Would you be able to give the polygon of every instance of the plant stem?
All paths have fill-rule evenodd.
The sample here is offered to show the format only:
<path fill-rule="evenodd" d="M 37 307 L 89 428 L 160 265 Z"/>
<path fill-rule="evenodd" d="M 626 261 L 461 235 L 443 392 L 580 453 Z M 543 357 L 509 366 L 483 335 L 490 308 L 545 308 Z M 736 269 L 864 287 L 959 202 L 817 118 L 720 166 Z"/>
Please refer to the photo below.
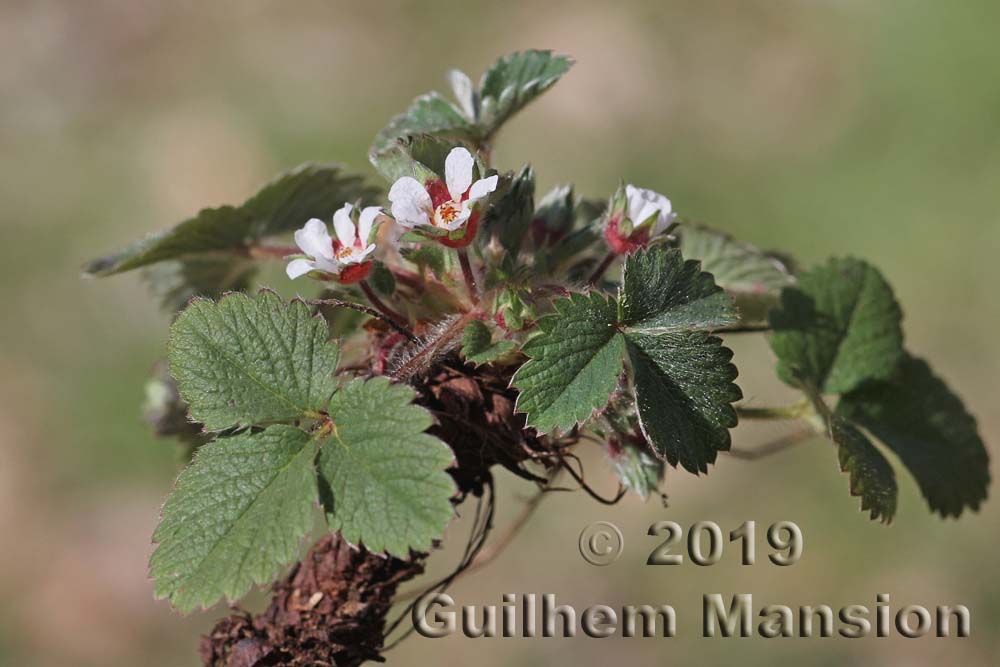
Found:
<path fill-rule="evenodd" d="M 617 256 L 614 252 L 609 252 L 605 258 L 599 264 L 587 282 L 588 285 L 595 285 L 601 279 L 608 268 Z"/>
<path fill-rule="evenodd" d="M 330 306 L 348 308 L 362 312 L 383 321 L 395 330 L 405 336 L 412 341 L 416 341 L 417 337 L 407 328 L 378 310 L 362 304 L 331 298 L 325 299 L 313 299 L 306 302 L 310 305 Z"/>
<path fill-rule="evenodd" d="M 372 305 L 387 317 L 392 320 L 401 327 L 405 326 L 407 319 L 383 302 L 377 295 L 367 281 L 363 280 L 358 283 L 361 289 Z"/>
<path fill-rule="evenodd" d="M 751 450 L 731 449 L 728 453 L 734 458 L 746 460 L 756 460 L 777 453 L 817 435 L 816 431 L 812 429 L 806 429 L 804 430 L 795 432 L 777 439 Z"/>
<path fill-rule="evenodd" d="M 474 272 L 473 272 L 467 252 L 465 248 L 459 248 L 457 251 L 464 279 L 466 283 L 471 300 L 474 305 L 478 305 L 479 301 L 479 293 Z"/>
<path fill-rule="evenodd" d="M 803 416 L 811 410 L 811 404 L 808 400 L 804 400 L 797 403 L 785 406 L 767 407 L 748 407 L 736 406 L 736 410 L 739 417 L 750 419 L 772 420 L 785 419 L 796 419 Z"/>

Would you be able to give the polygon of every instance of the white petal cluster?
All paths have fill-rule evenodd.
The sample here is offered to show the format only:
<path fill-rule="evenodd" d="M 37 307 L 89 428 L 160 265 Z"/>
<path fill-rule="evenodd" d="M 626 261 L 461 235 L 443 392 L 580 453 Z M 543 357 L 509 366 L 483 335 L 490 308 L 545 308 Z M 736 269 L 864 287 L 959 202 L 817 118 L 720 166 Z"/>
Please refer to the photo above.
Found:
<path fill-rule="evenodd" d="M 334 214 L 333 222 L 336 239 L 331 238 L 326 223 L 316 218 L 310 219 L 303 228 L 295 232 L 294 237 L 297 246 L 310 259 L 302 258 L 294 259 L 286 266 L 286 272 L 289 278 L 294 279 L 315 270 L 339 275 L 345 266 L 363 263 L 376 248 L 376 244 L 369 242 L 374 222 L 382 212 L 381 208 L 373 206 L 364 208 L 360 213 L 356 225 L 352 218 L 353 204 L 347 203 Z"/>

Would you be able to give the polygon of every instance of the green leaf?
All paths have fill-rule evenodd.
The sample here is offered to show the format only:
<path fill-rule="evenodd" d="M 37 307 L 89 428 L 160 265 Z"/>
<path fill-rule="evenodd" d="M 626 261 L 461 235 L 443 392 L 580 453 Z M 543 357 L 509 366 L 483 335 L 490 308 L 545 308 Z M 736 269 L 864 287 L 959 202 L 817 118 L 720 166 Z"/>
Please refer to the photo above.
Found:
<path fill-rule="evenodd" d="M 734 323 L 736 316 L 730 299 L 694 261 L 685 261 L 678 251 L 652 247 L 629 256 L 626 260 L 621 304 L 595 293 L 556 301 L 556 314 L 540 320 L 542 334 L 530 340 L 522 350 L 530 359 L 511 380 L 520 393 L 517 410 L 528 413 L 527 423 L 541 432 L 570 428 L 607 404 L 620 372 L 623 350 L 627 350 L 635 386 L 637 409 L 641 430 L 657 455 L 694 473 L 707 471 L 707 464 L 715 461 L 717 451 L 730 448 L 729 430 L 738 421 L 731 403 L 741 398 L 731 351 L 706 330 Z"/>
<path fill-rule="evenodd" d="M 530 165 L 525 165 L 517 175 L 503 177 L 496 193 L 491 196 L 491 204 L 483 214 L 481 239 L 488 239 L 492 236 L 497 237 L 503 246 L 509 253 L 516 254 L 521 247 L 533 218 L 534 208 L 535 175 Z"/>
<path fill-rule="evenodd" d="M 86 275 L 94 277 L 107 276 L 163 261 L 184 258 L 201 253 L 240 253 L 263 237 L 284 233 L 300 227 L 311 217 L 327 219 L 346 201 L 375 198 L 377 191 L 367 186 L 359 176 L 346 175 L 338 165 L 305 164 L 279 177 L 242 205 L 208 209 L 166 231 L 150 236 L 129 246 L 115 254 L 92 261 L 83 269 Z"/>
<path fill-rule="evenodd" d="M 461 110 L 436 92 L 418 96 L 405 112 L 391 119 L 387 126 L 380 131 L 373 142 L 371 152 L 378 153 L 393 145 L 397 139 L 415 135 L 431 135 L 474 142 L 476 138 L 476 128 L 463 114 Z"/>
<path fill-rule="evenodd" d="M 632 329 L 648 333 L 696 328 L 707 329 L 723 327 L 735 323 L 737 317 L 731 298 L 715 283 L 711 274 L 703 272 L 697 261 L 684 259 L 679 251 L 675 249 L 650 248 L 627 256 L 623 276 L 622 320 Z"/>
<path fill-rule="evenodd" d="M 623 364 L 624 341 L 616 326 L 617 305 L 615 301 L 597 293 L 587 295 L 575 294 L 555 302 L 556 313 L 538 321 L 541 334 L 529 340 L 522 350 L 531 358 L 514 375 L 512 383 L 519 391 L 516 409 L 527 414 L 527 423 L 542 433 L 558 430 L 567 430 L 589 418 L 593 412 L 606 406 L 616 386 Z"/>
<path fill-rule="evenodd" d="M 573 61 L 565 56 L 553 55 L 551 51 L 528 50 L 500 58 L 483 76 L 480 86 L 480 106 L 479 119 L 484 137 L 488 137 L 495 133 L 504 122 L 538 96 L 554 85 L 572 66 Z"/>
<path fill-rule="evenodd" d="M 296 559 L 301 540 L 309 531 L 318 497 L 314 466 L 315 446 L 303 430 L 277 424 L 263 431 L 219 439 L 200 448 L 192 464 L 181 473 L 174 491 L 163 507 L 163 518 L 153 537 L 158 546 L 150 559 L 150 572 L 155 581 L 155 595 L 167 599 L 182 612 L 213 605 L 221 596 L 231 601 L 245 594 L 253 585 L 271 582 L 283 566 Z"/>
<path fill-rule="evenodd" d="M 848 422 L 834 415 L 830 418 L 828 435 L 838 446 L 838 454 L 841 470 L 850 474 L 850 491 L 852 495 L 861 497 L 861 511 L 869 511 L 871 519 L 889 523 L 895 514 L 897 501 L 897 486 L 894 473 L 890 464 L 872 443 L 856 428 Z"/>
<path fill-rule="evenodd" d="M 465 327 L 463 332 L 461 353 L 466 360 L 477 365 L 481 365 L 495 360 L 512 351 L 517 346 L 514 341 L 508 340 L 492 341 L 492 331 L 481 321 L 475 320 Z"/>
<path fill-rule="evenodd" d="M 327 325 L 321 318 L 313 316 L 307 306 L 298 300 L 287 303 L 271 291 L 262 291 L 253 297 L 242 294 L 226 295 L 218 303 L 196 298 L 172 325 L 168 351 L 171 373 L 176 378 L 181 395 L 191 406 L 191 416 L 211 430 L 268 422 L 296 420 L 321 411 L 337 386 L 334 376 L 338 354 L 338 346 L 327 341 Z"/>
<path fill-rule="evenodd" d="M 340 531 L 344 538 L 355 544 L 363 543 L 370 551 L 384 551 L 406 558 L 409 549 L 428 550 L 454 515 L 450 500 L 455 491 L 454 483 L 445 470 L 453 461 L 453 454 L 446 444 L 424 432 L 432 423 L 430 413 L 412 403 L 414 391 L 403 385 L 390 384 L 384 376 L 367 380 L 355 379 L 336 393 L 330 403 L 329 414 L 334 426 L 332 434 L 322 445 L 319 466 L 321 494 L 331 528 Z"/>
<path fill-rule="evenodd" d="M 867 263 L 854 259 L 835 259 L 799 276 L 797 286 L 787 288 L 782 292 L 780 308 L 771 313 L 771 324 L 775 332 L 769 341 L 778 359 L 778 376 L 792 386 L 815 386 L 825 393 L 847 393 L 867 380 L 889 378 L 903 354 L 900 309 L 889 286 L 879 272 Z"/>
<path fill-rule="evenodd" d="M 429 268 L 439 280 L 444 280 L 456 266 L 457 262 L 455 253 L 445 246 L 437 243 L 424 241 L 417 248 L 401 248 L 400 253 L 405 259 L 421 267 Z"/>
<path fill-rule="evenodd" d="M 652 493 L 656 492 L 664 475 L 665 469 L 664 462 L 654 456 L 648 448 L 629 442 L 617 443 L 609 445 L 607 449 L 608 458 L 615 473 L 624 487 L 636 493 L 645 500 Z"/>
<path fill-rule="evenodd" d="M 731 362 L 732 352 L 706 330 L 733 324 L 737 318 L 731 300 L 714 282 L 710 274 L 702 272 L 697 261 L 684 259 L 678 250 L 654 247 L 634 253 L 626 258 L 623 277 L 622 322 L 634 378 L 639 421 L 643 433 L 655 452 L 675 467 L 678 463 L 692 473 L 707 472 L 707 464 L 715 462 L 717 451 L 729 449 L 731 441 L 728 429 L 737 425 L 737 416 L 731 404 L 743 396 L 734 381 L 738 371 Z"/>
<path fill-rule="evenodd" d="M 966 507 L 977 510 L 986 497 L 990 481 L 989 456 L 979 435 L 975 420 L 966 410 L 960 398 L 954 394 L 942 380 L 933 374 L 927 363 L 921 359 L 906 355 L 890 380 L 866 383 L 843 397 L 837 407 L 838 414 L 861 425 L 891 449 L 914 476 L 931 509 L 945 517 L 960 515 Z"/>
<path fill-rule="evenodd" d="M 396 289 L 396 282 L 395 277 L 390 269 L 384 263 L 376 262 L 369 278 L 369 281 L 376 292 L 384 296 L 392 296 Z"/>
<path fill-rule="evenodd" d="M 680 250 L 686 258 L 701 261 L 702 270 L 712 274 L 716 283 L 724 289 L 734 298 L 742 324 L 757 323 L 766 323 L 769 310 L 778 304 L 782 288 L 793 284 L 793 278 L 782 262 L 749 244 L 736 241 L 724 233 L 704 227 L 684 224 L 680 231 Z"/>
<path fill-rule="evenodd" d="M 380 175 L 391 183 L 402 177 L 409 176 L 423 183 L 433 180 L 443 180 L 445 175 L 445 163 L 448 153 L 457 146 L 464 146 L 474 156 L 480 174 L 485 174 L 486 168 L 473 145 L 455 138 L 425 134 L 418 134 L 397 139 L 388 146 L 370 153 L 370 161 Z"/>
<path fill-rule="evenodd" d="M 729 430 L 737 425 L 737 416 L 731 404 L 742 398 L 742 393 L 734 382 L 738 373 L 731 361 L 733 354 L 718 338 L 701 331 L 673 331 L 650 335 L 638 333 L 626 333 L 628 355 L 634 376 L 637 408 L 642 431 L 656 453 L 674 466 L 679 464 L 692 473 L 707 472 L 707 464 L 715 462 L 717 451 L 729 450 L 731 442 Z"/>
<path fill-rule="evenodd" d="M 173 312 L 183 309 L 192 298 L 198 296 L 215 300 L 230 291 L 243 291 L 249 288 L 257 268 L 254 262 L 245 257 L 237 256 L 223 257 L 215 255 L 189 256 L 185 259 L 166 261 L 146 268 L 141 274 L 154 295 L 158 297 L 164 309 Z"/>

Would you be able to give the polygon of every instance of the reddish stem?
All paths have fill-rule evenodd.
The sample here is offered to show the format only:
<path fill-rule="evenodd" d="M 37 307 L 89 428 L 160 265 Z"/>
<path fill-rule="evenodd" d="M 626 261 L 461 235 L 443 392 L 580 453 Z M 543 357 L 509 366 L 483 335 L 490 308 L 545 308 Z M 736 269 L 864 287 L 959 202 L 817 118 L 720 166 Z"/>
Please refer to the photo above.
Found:
<path fill-rule="evenodd" d="M 601 262 L 588 280 L 588 285 L 595 285 L 603 276 L 607 269 L 617 256 L 614 252 L 609 252 L 605 258 Z"/>
<path fill-rule="evenodd" d="M 377 295 L 367 281 L 363 280 L 358 283 L 361 289 L 372 305 L 387 317 L 401 326 L 405 326 L 408 320 L 398 312 L 383 302 Z"/>
<path fill-rule="evenodd" d="M 457 250 L 464 278 L 473 304 L 478 305 L 479 301 L 479 295 L 475 275 L 471 266 L 467 252 L 463 247 Z"/>

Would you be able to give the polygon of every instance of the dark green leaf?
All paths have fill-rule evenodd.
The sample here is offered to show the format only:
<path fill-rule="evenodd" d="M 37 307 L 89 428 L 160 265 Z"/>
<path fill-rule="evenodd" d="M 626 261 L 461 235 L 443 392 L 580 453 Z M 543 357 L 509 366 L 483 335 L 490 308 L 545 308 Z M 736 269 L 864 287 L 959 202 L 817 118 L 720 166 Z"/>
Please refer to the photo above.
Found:
<path fill-rule="evenodd" d="M 369 278 L 369 281 L 375 291 L 384 296 L 390 296 L 395 292 L 396 286 L 396 281 L 392 272 L 385 264 L 378 262 L 374 267 Z"/>
<path fill-rule="evenodd" d="M 861 432 L 848 422 L 833 415 L 830 421 L 829 436 L 838 446 L 838 454 L 841 470 L 850 474 L 850 490 L 852 495 L 861 497 L 861 511 L 869 511 L 871 519 L 889 523 L 896 512 L 897 488 L 894 472 L 890 464 L 878 450 Z"/>
<path fill-rule="evenodd" d="M 959 516 L 966 507 L 977 510 L 986 496 L 990 481 L 989 456 L 979 435 L 975 420 L 967 411 L 961 401 L 922 359 L 906 355 L 891 380 L 866 383 L 843 397 L 837 408 L 837 413 L 861 425 L 896 453 L 915 478 L 931 509 L 945 517 Z"/>
<path fill-rule="evenodd" d="M 495 360 L 512 351 L 517 346 L 515 342 L 510 340 L 501 340 L 494 342 L 492 338 L 492 332 L 482 321 L 476 320 L 467 325 L 463 332 L 462 343 L 462 356 L 468 361 L 477 365 L 488 363 Z"/>
<path fill-rule="evenodd" d="M 526 236 L 534 214 L 534 201 L 535 175 L 530 165 L 526 165 L 515 175 L 502 178 L 498 188 L 491 198 L 491 204 L 483 214 L 481 239 L 488 239 L 493 236 L 497 237 L 505 249 L 510 253 L 515 254 L 519 251 Z"/>
<path fill-rule="evenodd" d="M 535 98 L 553 86 L 572 66 L 573 62 L 569 57 L 553 55 L 551 51 L 527 50 L 501 58 L 484 74 L 480 86 L 480 109 L 479 118 L 483 133 L 487 137 L 495 133 L 504 122 Z"/>
<path fill-rule="evenodd" d="M 302 226 L 310 217 L 329 219 L 344 202 L 373 198 L 378 192 L 365 185 L 361 177 L 344 174 L 340 166 L 306 164 L 274 180 L 241 206 L 227 206 L 203 210 L 194 217 L 170 229 L 137 242 L 115 254 L 89 263 L 84 270 L 88 276 L 106 276 L 167 260 L 180 259 L 199 254 L 212 253 L 230 254 L 243 252 L 261 238 L 290 231 Z"/>
<path fill-rule="evenodd" d="M 732 324 L 735 320 L 735 312 L 730 298 L 714 282 L 711 275 L 700 271 L 699 262 L 684 260 L 678 250 L 653 247 L 628 256 L 624 266 L 622 304 L 622 323 L 634 379 L 639 420 L 643 433 L 656 453 L 673 465 L 679 464 L 692 473 L 707 472 L 707 464 L 715 462 L 717 450 L 729 450 L 731 440 L 728 429 L 736 426 L 737 418 L 731 404 L 743 396 L 734 381 L 738 371 L 731 362 L 732 352 L 705 330 Z"/>
<path fill-rule="evenodd" d="M 432 424 L 430 413 L 411 403 L 415 393 L 408 386 L 391 384 L 384 376 L 367 380 L 355 379 L 336 393 L 330 403 L 329 414 L 334 426 L 332 434 L 322 445 L 319 465 L 321 494 L 331 528 L 340 531 L 344 538 L 355 544 L 362 544 L 372 551 L 387 551 L 395 556 L 406 557 L 410 549 L 427 551 L 454 515 L 450 500 L 455 492 L 454 482 L 444 469 L 453 463 L 453 453 L 443 442 L 423 432 Z"/>
<path fill-rule="evenodd" d="M 868 379 L 885 379 L 891 375 L 902 355 L 901 313 L 891 289 L 879 272 L 867 263 L 854 259 L 835 259 L 799 276 L 797 286 L 786 288 L 782 294 L 780 308 L 771 313 L 771 324 L 775 331 L 771 338 L 771 345 L 778 358 L 778 375 L 792 386 L 815 386 L 825 393 L 846 393 Z"/>
<path fill-rule="evenodd" d="M 623 277 L 622 320 L 629 328 L 647 333 L 685 329 L 712 329 L 735 324 L 737 317 L 731 299 L 714 281 L 712 275 L 701 271 L 698 261 L 684 259 L 677 249 L 650 248 L 635 253 L 627 257 Z"/>
<path fill-rule="evenodd" d="M 511 382 L 520 391 L 516 410 L 527 413 L 527 423 L 542 433 L 558 430 L 567 430 L 588 419 L 595 410 L 602 409 L 608 402 L 617 384 L 622 365 L 624 341 L 616 326 L 617 303 L 596 292 L 588 295 L 575 294 L 555 302 L 556 313 L 540 320 L 539 327 L 542 333 L 528 341 L 523 350 L 531 359 L 518 370 Z"/>
<path fill-rule="evenodd" d="M 176 488 L 163 507 L 163 518 L 152 539 L 159 545 L 149 561 L 157 598 L 166 598 L 182 612 L 213 605 L 221 596 L 233 601 L 247 592 L 255 584 L 270 583 L 283 566 L 296 559 L 301 540 L 309 533 L 318 496 L 314 467 L 315 445 L 304 430 L 277 424 L 259 433 L 249 433 L 216 440 L 199 448 L 193 463 L 180 475 Z"/>
<path fill-rule="evenodd" d="M 177 380 L 181 396 L 191 404 L 191 416 L 211 430 L 276 421 L 296 420 L 321 411 L 337 386 L 334 376 L 338 354 L 337 346 L 327 341 L 327 325 L 321 318 L 312 316 L 307 306 L 298 300 L 286 304 L 274 292 L 263 291 L 253 297 L 238 293 L 225 296 L 218 303 L 196 298 L 172 325 L 168 350 L 171 373 Z"/>

